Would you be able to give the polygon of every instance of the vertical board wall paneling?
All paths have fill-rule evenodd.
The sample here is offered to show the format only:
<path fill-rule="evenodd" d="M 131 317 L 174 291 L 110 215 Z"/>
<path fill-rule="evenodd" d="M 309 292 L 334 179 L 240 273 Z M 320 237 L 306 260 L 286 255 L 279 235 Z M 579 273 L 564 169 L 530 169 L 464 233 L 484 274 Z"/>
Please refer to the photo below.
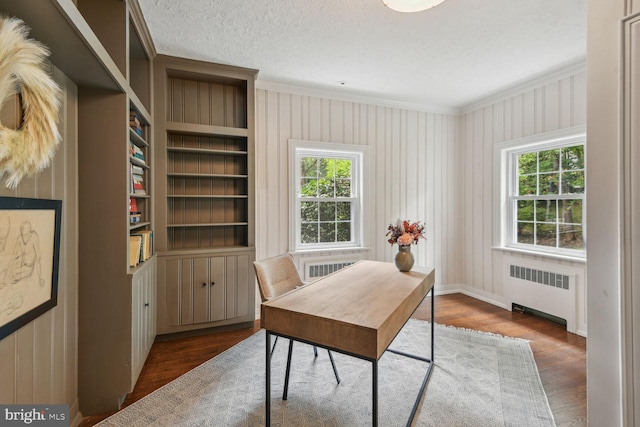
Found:
<path fill-rule="evenodd" d="M 472 179 L 472 206 L 471 211 L 465 211 L 464 215 L 472 216 L 473 228 L 468 231 L 468 235 L 472 236 L 473 260 L 473 273 L 470 279 L 474 287 L 484 290 L 489 284 L 485 284 L 483 271 L 484 261 L 483 257 L 485 245 L 483 240 L 484 232 L 484 212 L 482 208 L 483 204 L 483 188 L 485 184 L 483 179 L 484 173 L 483 155 L 484 151 L 483 135 L 484 133 L 484 110 L 480 109 L 473 114 L 473 144 L 471 148 L 472 154 L 472 161 L 471 165 L 473 174 Z"/>
<path fill-rule="evenodd" d="M 464 258 L 460 260 L 463 272 L 462 282 L 470 286 L 474 285 L 472 281 L 473 273 L 473 235 L 471 235 L 473 228 L 473 215 L 466 214 L 473 211 L 472 207 L 473 199 L 473 193 L 472 162 L 473 156 L 468 142 L 466 143 L 461 150 L 459 161 L 461 165 L 461 172 L 462 184 L 460 187 L 462 198 L 459 202 L 461 219 L 460 242 L 463 248 Z M 460 142 L 465 142 L 470 140 L 473 136 L 473 121 L 471 115 L 466 115 L 463 119 L 464 132 Z M 473 146 L 473 141 L 470 145 Z"/>
<path fill-rule="evenodd" d="M 78 416 L 77 362 L 77 289 L 78 285 L 77 270 L 77 203 L 75 188 L 77 137 L 76 130 L 77 91 L 75 85 L 57 69 L 52 67 L 51 72 L 63 91 L 58 127 L 62 141 L 50 166 L 35 176 L 24 178 L 15 191 L 0 186 L 0 195 L 6 197 L 21 197 L 63 200 L 57 306 L 0 341 L 0 384 L 0 402 L 12 404 L 33 404 L 51 402 L 69 404 L 71 421 Z M 4 108 L 2 114 L 4 124 L 15 127 L 19 126 L 21 113 L 17 101 L 10 106 L 11 112 Z M 15 119 L 7 119 L 7 113 Z"/>
<path fill-rule="evenodd" d="M 546 85 L 543 89 L 543 107 L 544 127 L 543 131 L 546 132 L 558 129 L 560 120 L 562 116 L 560 111 L 561 105 L 559 94 L 560 94 L 560 89 L 561 81 Z"/>
<path fill-rule="evenodd" d="M 256 171 L 258 194 L 256 213 L 258 224 L 256 245 L 258 259 L 274 255 L 289 250 L 289 194 L 288 139 L 296 139 L 367 145 L 368 149 L 369 171 L 365 207 L 368 227 L 364 231 L 369 251 L 354 253 L 367 258 L 392 261 L 397 249 L 386 242 L 385 234 L 388 222 L 399 217 L 428 223 L 427 240 L 412 248 L 418 266 L 442 263 L 446 257 L 433 252 L 443 249 L 455 254 L 455 219 L 443 207 L 445 199 L 455 201 L 455 181 L 441 175 L 448 172 L 455 178 L 455 172 L 444 171 L 443 158 L 454 162 L 455 138 L 455 117 L 360 103 L 341 101 L 258 89 L 257 94 L 257 144 Z M 305 257 L 350 255 L 343 252 L 331 252 L 324 254 L 298 255 L 299 269 Z M 446 281 L 449 274 L 442 265 L 435 265 L 441 280 Z M 455 271 L 456 262 L 450 262 L 451 269 Z M 452 241 L 439 241 L 446 237 Z"/>
<path fill-rule="evenodd" d="M 498 165 L 493 165 L 493 150 L 496 143 L 575 126 L 585 124 L 586 98 L 586 81 L 584 71 L 543 84 L 537 87 L 468 112 L 460 118 L 462 153 L 456 160 L 458 167 L 463 169 L 461 190 L 464 198 L 459 205 L 463 211 L 463 258 L 459 260 L 464 266 L 463 284 L 472 287 L 471 291 L 500 300 L 503 294 L 503 252 L 492 250 L 494 209 L 493 200 L 493 170 Z M 578 329 L 586 331 L 586 318 L 585 314 L 586 298 L 584 289 L 578 289 Z M 546 263 L 550 265 L 565 265 L 585 269 L 585 264 L 523 255 L 510 254 Z"/>
<path fill-rule="evenodd" d="M 411 220 L 421 220 L 426 224 L 427 240 L 417 244 L 423 266 L 440 265 L 442 260 L 439 254 L 442 244 L 440 231 L 441 226 L 438 220 L 437 212 L 442 212 L 441 200 L 438 196 L 442 185 L 442 172 L 441 152 L 437 149 L 442 146 L 441 142 L 442 132 L 442 117 L 431 114 L 421 114 L 425 116 L 424 127 L 424 137 L 421 138 L 424 156 L 419 156 L 422 168 L 426 168 L 426 180 L 424 184 L 427 190 L 426 196 L 420 200 L 421 208 L 421 216 Z M 441 267 L 436 272 L 436 278 L 441 279 Z"/>
<path fill-rule="evenodd" d="M 255 160 L 256 164 L 263 164 L 267 153 L 265 138 L 262 137 L 265 133 L 267 117 L 263 114 L 257 114 L 255 120 L 256 143 L 255 146 Z M 266 198 L 267 188 L 266 180 L 267 176 L 267 167 L 255 168 L 256 207 L 265 206 L 267 202 Z M 268 222 L 266 216 L 267 212 L 261 212 L 261 215 L 255 214 L 256 235 L 262 235 L 266 232 Z M 265 102 L 266 94 L 262 91 L 257 91 L 255 97 L 256 111 L 262 111 L 266 112 Z M 265 243 L 265 239 L 256 239 L 256 256 L 258 257 L 260 253 L 266 253 L 266 250 L 262 247 Z"/>
<path fill-rule="evenodd" d="M 494 130 L 492 125 L 493 121 L 492 114 L 493 110 L 492 105 L 483 109 L 482 125 L 483 131 L 482 139 L 483 141 L 483 146 L 481 158 L 483 167 L 482 174 L 482 189 L 480 190 L 482 195 L 482 213 L 483 223 L 482 230 L 483 234 L 482 263 L 492 265 L 494 255 L 491 245 L 493 237 L 493 228 L 485 224 L 493 224 L 493 173 L 494 169 L 493 160 L 493 150 Z M 491 269 L 486 269 L 483 273 L 483 289 L 492 294 L 502 295 L 501 289 L 494 280 Z"/>
<path fill-rule="evenodd" d="M 286 206 L 288 201 L 284 195 L 288 186 L 288 182 L 281 182 L 279 171 L 286 165 L 287 157 L 281 158 L 281 151 L 277 142 L 279 139 L 279 128 L 281 124 L 278 120 L 280 114 L 279 97 L 277 93 L 269 93 L 266 99 L 267 110 L 275 120 L 266 130 L 267 148 L 265 154 L 268 167 L 271 171 L 266 177 L 266 183 L 270 195 L 269 198 L 271 206 L 270 213 L 275 213 L 273 203 Z M 281 224 L 280 217 L 288 218 L 288 211 L 280 212 L 275 218 L 271 218 L 266 230 L 262 230 L 266 235 L 267 241 L 273 244 L 278 243 L 278 236 L 282 235 Z M 279 252 L 278 249 L 282 244 L 278 244 L 275 249 Z"/>
<path fill-rule="evenodd" d="M 277 144 L 277 148 L 273 150 L 278 154 L 277 173 L 277 181 L 272 183 L 278 187 L 276 189 L 279 206 L 288 206 L 290 196 L 289 191 L 290 183 L 288 169 L 288 143 L 278 143 L 278 141 L 286 141 L 291 137 L 292 131 L 291 123 L 292 107 L 290 102 L 284 102 L 283 98 L 288 100 L 288 95 L 282 94 L 277 94 L 278 103 L 277 108 L 278 125 L 278 130 L 272 141 Z M 288 227 L 290 212 L 286 209 L 278 214 L 277 234 L 283 236 L 288 236 Z M 277 248 L 274 248 L 276 253 L 282 253 L 287 251 L 288 247 L 288 240 L 280 240 Z"/>

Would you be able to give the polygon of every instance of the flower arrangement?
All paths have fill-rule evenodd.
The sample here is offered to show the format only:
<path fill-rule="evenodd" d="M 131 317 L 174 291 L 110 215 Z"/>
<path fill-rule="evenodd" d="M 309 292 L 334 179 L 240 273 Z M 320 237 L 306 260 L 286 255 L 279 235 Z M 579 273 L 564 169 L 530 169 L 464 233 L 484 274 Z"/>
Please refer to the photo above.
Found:
<path fill-rule="evenodd" d="M 418 243 L 419 239 L 425 239 L 424 232 L 424 225 L 419 221 L 411 223 L 407 220 L 401 221 L 403 220 L 398 219 L 395 224 L 391 223 L 388 227 L 386 235 L 388 238 L 388 242 L 392 245 L 396 243 L 400 246 L 406 246 Z"/>

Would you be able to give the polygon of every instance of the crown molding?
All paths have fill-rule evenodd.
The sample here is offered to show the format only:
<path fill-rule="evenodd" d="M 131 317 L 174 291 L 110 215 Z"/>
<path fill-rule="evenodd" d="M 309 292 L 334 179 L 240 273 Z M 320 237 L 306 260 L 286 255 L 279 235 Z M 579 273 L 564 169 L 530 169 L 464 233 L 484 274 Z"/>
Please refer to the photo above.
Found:
<path fill-rule="evenodd" d="M 583 58 L 578 61 L 569 64 L 563 67 L 550 72 L 544 73 L 512 86 L 495 92 L 483 98 L 460 109 L 460 114 L 464 115 L 507 99 L 552 83 L 562 79 L 567 78 L 582 72 L 586 72 L 586 58 Z"/>
<path fill-rule="evenodd" d="M 457 108 L 433 106 L 433 105 L 422 104 L 355 94 L 333 91 L 305 86 L 296 85 L 266 80 L 262 80 L 258 78 L 256 81 L 256 89 L 305 96 L 310 96 L 348 102 L 360 103 L 385 107 L 396 108 L 422 112 L 460 116 L 461 111 Z"/>
<path fill-rule="evenodd" d="M 256 80 L 256 89 L 305 96 L 310 96 L 334 100 L 359 103 L 431 113 L 461 116 L 504 100 L 538 88 L 557 81 L 586 71 L 586 57 L 558 69 L 539 75 L 515 85 L 504 88 L 463 107 L 446 107 L 430 105 L 349 93 L 340 92 L 306 86 L 289 84 L 285 83 L 259 79 Z"/>

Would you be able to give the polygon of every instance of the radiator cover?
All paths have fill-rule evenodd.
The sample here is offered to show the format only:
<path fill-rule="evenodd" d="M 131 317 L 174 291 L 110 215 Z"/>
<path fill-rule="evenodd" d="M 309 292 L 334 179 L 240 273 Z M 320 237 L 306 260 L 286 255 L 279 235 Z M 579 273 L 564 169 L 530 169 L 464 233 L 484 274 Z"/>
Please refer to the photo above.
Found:
<path fill-rule="evenodd" d="M 576 333 L 577 322 L 576 317 L 576 295 L 577 279 L 579 275 L 579 270 L 566 266 L 540 261 L 533 261 L 516 257 L 505 256 L 503 277 L 505 301 L 510 308 L 515 304 L 526 307 L 564 319 L 569 332 Z"/>

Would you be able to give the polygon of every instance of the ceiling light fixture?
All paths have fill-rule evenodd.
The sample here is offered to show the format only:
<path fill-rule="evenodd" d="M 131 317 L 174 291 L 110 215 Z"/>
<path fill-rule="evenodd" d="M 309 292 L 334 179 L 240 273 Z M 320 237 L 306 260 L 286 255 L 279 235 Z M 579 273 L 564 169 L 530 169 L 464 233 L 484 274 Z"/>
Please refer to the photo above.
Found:
<path fill-rule="evenodd" d="M 413 12 L 417 12 L 432 8 L 443 2 L 445 0 L 382 0 L 383 4 L 387 7 L 391 9 L 396 11 L 409 13 Z"/>

